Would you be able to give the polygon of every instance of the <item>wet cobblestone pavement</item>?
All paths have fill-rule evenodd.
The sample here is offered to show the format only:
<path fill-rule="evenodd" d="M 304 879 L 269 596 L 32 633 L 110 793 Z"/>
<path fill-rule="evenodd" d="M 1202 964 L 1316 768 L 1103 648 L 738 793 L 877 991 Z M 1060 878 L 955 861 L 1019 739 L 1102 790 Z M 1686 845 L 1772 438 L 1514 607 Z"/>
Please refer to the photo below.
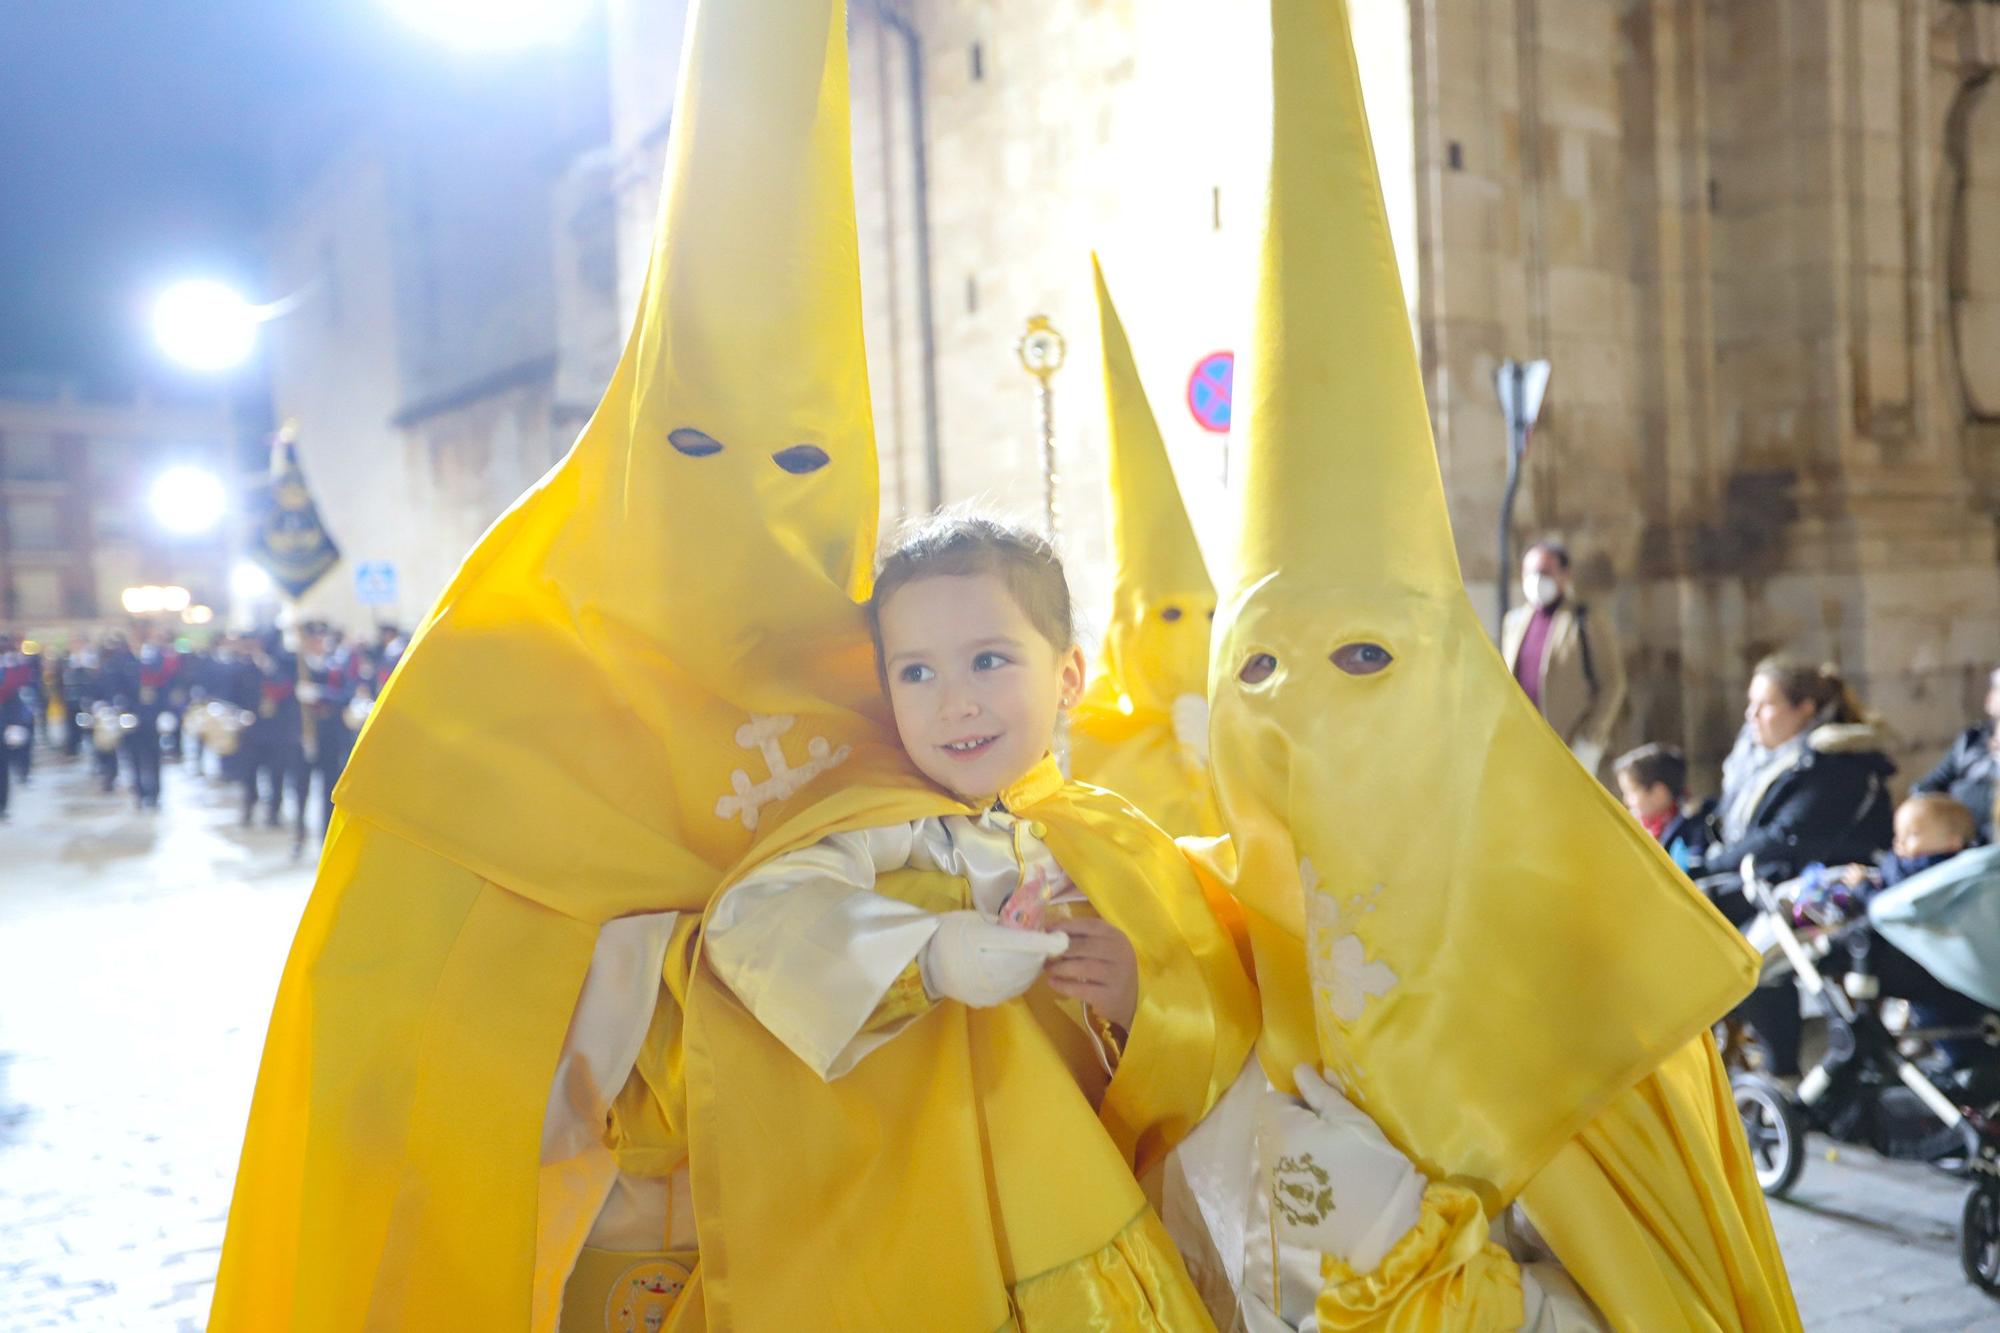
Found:
<path fill-rule="evenodd" d="M 293 860 L 289 831 L 238 827 L 236 790 L 168 766 L 162 811 L 136 812 L 124 794 L 99 794 L 85 764 L 39 758 L 33 786 L 15 790 L 12 819 L 0 825 L 0 1333 L 43 1329 L 192 1330 L 204 1326 L 251 1086 L 276 981 L 310 884 L 311 859 Z M 1981 1296 L 1959 1275 L 1955 1230 L 1965 1187 L 1923 1168 L 1842 1148 L 1832 1161 L 1820 1140 L 1793 1200 L 1772 1210 L 1806 1323 L 1816 1333 L 2000 1330 L 2000 1304 Z"/>
<path fill-rule="evenodd" d="M 293 860 L 289 831 L 237 828 L 236 790 L 168 766 L 162 810 L 139 812 L 124 793 L 100 794 L 85 765 L 38 757 L 33 785 L 14 789 L 10 820 L 0 826 L 0 1329 L 200 1329 L 205 1323 L 242 1128 L 272 995 L 310 884 L 311 865 Z"/>

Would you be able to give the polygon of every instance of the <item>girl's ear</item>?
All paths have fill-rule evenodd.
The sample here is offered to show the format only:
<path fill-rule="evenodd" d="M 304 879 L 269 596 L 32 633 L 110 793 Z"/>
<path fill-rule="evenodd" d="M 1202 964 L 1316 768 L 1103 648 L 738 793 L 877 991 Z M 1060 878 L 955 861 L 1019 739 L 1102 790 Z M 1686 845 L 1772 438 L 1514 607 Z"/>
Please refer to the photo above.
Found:
<path fill-rule="evenodd" d="M 1084 686 L 1086 666 L 1081 647 L 1072 645 L 1060 661 L 1060 697 L 1062 708 L 1067 709 L 1074 706 L 1081 696 Z"/>

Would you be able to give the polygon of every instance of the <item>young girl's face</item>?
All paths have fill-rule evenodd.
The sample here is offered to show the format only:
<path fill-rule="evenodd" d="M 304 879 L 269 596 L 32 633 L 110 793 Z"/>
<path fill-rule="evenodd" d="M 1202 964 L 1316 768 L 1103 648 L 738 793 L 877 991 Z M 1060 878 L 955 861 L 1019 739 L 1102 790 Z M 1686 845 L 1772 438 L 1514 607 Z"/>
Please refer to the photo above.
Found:
<path fill-rule="evenodd" d="M 894 591 L 879 609 L 884 674 L 901 743 L 921 772 L 956 795 L 971 800 L 990 798 L 1024 775 L 1049 752 L 1059 711 L 1081 693 L 1084 665 L 1080 648 L 1056 649 L 1035 627 L 998 574 L 921 578 Z"/>

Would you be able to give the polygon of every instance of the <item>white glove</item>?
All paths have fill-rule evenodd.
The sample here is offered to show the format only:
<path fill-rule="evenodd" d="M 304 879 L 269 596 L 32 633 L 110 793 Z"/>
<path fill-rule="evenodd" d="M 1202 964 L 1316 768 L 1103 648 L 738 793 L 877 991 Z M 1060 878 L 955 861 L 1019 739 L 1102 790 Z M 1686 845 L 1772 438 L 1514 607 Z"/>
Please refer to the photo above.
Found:
<path fill-rule="evenodd" d="M 1419 1219 L 1427 1180 L 1385 1136 L 1371 1118 L 1352 1105 L 1308 1064 L 1295 1069 L 1295 1080 L 1304 1102 L 1272 1091 L 1259 1107 L 1258 1144 L 1260 1171 L 1271 1192 L 1272 1215 L 1280 1242 L 1334 1255 L 1358 1273 L 1370 1273 Z"/>
<path fill-rule="evenodd" d="M 1066 934 L 1003 926 L 970 909 L 941 913 L 937 929 L 918 957 L 925 991 L 934 999 L 950 998 L 973 1008 L 991 1007 L 1024 993 L 1041 973 L 1045 960 L 1065 952 L 1069 943 Z"/>

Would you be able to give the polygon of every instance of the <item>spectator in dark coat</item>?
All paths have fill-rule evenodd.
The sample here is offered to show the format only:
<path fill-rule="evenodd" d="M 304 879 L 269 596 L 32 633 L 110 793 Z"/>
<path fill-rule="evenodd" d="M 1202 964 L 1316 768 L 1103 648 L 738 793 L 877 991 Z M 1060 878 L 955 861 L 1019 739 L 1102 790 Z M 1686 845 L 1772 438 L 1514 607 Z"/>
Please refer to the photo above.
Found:
<path fill-rule="evenodd" d="M 1754 857 L 1761 878 L 1788 879 L 1813 862 L 1832 864 L 1868 861 L 1892 843 L 1894 815 L 1886 784 L 1895 767 L 1885 754 L 1887 735 L 1865 715 L 1835 670 L 1774 658 L 1758 664 L 1749 687 L 1746 718 L 1763 757 L 1755 766 L 1746 766 L 1734 788 L 1725 788 L 1720 803 L 1721 843 L 1708 851 L 1700 868 L 1709 872 L 1736 871 L 1745 856 Z"/>
<path fill-rule="evenodd" d="M 1893 811 L 1886 783 L 1895 768 L 1884 752 L 1887 737 L 1864 713 L 1836 670 L 1772 657 L 1753 670 L 1745 715 L 1762 760 L 1739 770 L 1738 781 L 1721 795 L 1721 843 L 1709 849 L 1692 874 L 1735 872 L 1746 857 L 1753 858 L 1760 879 L 1793 878 L 1810 863 L 1836 864 L 1871 861 L 1893 841 Z M 1800 1016 L 1794 980 L 1787 976 L 1781 983 L 1754 991 L 1737 1011 L 1764 1037 L 1776 1076 L 1798 1075 Z M 1755 913 L 1739 891 L 1719 892 L 1716 905 L 1740 924 Z"/>
<path fill-rule="evenodd" d="M 2000 669 L 1990 675 L 1984 706 L 1987 720 L 1960 733 L 1938 764 L 1912 785 L 1911 792 L 1946 794 L 1974 813 L 1979 841 L 1992 843 L 1994 834 L 1993 811 L 1996 781 L 1996 719 L 2000 719 Z"/>

